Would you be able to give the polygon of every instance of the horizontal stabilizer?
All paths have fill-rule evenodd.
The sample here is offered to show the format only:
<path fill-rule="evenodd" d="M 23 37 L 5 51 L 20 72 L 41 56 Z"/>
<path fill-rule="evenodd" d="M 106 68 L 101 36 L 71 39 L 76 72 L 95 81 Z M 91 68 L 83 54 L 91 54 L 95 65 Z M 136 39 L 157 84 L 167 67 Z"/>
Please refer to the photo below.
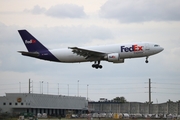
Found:
<path fill-rule="evenodd" d="M 25 56 L 35 57 L 39 57 L 39 53 L 37 52 L 29 52 L 21 51 L 17 51 L 20 53 Z"/>

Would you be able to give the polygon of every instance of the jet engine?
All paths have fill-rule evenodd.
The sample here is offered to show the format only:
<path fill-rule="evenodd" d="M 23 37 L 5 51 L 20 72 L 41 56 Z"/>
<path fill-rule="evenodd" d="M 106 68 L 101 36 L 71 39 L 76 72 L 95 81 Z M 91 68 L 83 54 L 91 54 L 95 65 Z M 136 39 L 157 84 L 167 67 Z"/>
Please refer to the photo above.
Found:
<path fill-rule="evenodd" d="M 124 63 L 124 59 L 120 59 L 120 54 L 118 53 L 110 53 L 112 54 L 108 54 L 107 57 L 107 61 L 115 63 Z"/>

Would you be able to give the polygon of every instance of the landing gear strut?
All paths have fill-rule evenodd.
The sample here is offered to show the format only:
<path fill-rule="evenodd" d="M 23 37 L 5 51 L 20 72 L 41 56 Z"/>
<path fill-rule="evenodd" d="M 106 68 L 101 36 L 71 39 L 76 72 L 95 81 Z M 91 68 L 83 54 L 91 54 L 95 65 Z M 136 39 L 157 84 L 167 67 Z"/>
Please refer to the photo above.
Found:
<path fill-rule="evenodd" d="M 102 66 L 101 64 L 100 66 L 100 62 L 99 60 L 97 64 L 96 62 L 98 61 L 95 61 L 93 65 L 92 66 L 92 67 L 97 69 L 100 68 L 101 70 Z"/>
<path fill-rule="evenodd" d="M 148 63 L 148 57 L 147 55 L 146 60 L 145 62 Z"/>

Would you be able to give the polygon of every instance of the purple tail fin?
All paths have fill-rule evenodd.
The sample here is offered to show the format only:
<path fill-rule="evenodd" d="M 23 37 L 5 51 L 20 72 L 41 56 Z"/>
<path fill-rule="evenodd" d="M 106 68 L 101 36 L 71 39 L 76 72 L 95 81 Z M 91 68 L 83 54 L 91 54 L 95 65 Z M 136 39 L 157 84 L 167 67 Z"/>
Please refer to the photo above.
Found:
<path fill-rule="evenodd" d="M 26 30 L 18 30 L 19 33 L 26 47 L 29 52 L 36 52 L 49 50 L 44 46 L 34 37 Z"/>

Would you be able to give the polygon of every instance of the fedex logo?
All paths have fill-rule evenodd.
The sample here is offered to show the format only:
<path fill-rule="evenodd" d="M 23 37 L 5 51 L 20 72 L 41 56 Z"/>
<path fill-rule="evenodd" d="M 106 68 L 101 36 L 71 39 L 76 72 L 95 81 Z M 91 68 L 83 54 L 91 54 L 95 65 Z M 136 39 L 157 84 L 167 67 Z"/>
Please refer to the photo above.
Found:
<path fill-rule="evenodd" d="M 114 56 L 109 56 L 109 58 L 117 58 Z"/>
<path fill-rule="evenodd" d="M 134 52 L 143 51 L 143 46 L 133 45 L 131 46 L 133 47 L 129 47 L 121 46 L 121 52 Z"/>
<path fill-rule="evenodd" d="M 25 40 L 25 44 L 37 43 L 36 42 L 36 40 L 30 39 L 32 40 L 27 41 L 29 40 Z"/>

